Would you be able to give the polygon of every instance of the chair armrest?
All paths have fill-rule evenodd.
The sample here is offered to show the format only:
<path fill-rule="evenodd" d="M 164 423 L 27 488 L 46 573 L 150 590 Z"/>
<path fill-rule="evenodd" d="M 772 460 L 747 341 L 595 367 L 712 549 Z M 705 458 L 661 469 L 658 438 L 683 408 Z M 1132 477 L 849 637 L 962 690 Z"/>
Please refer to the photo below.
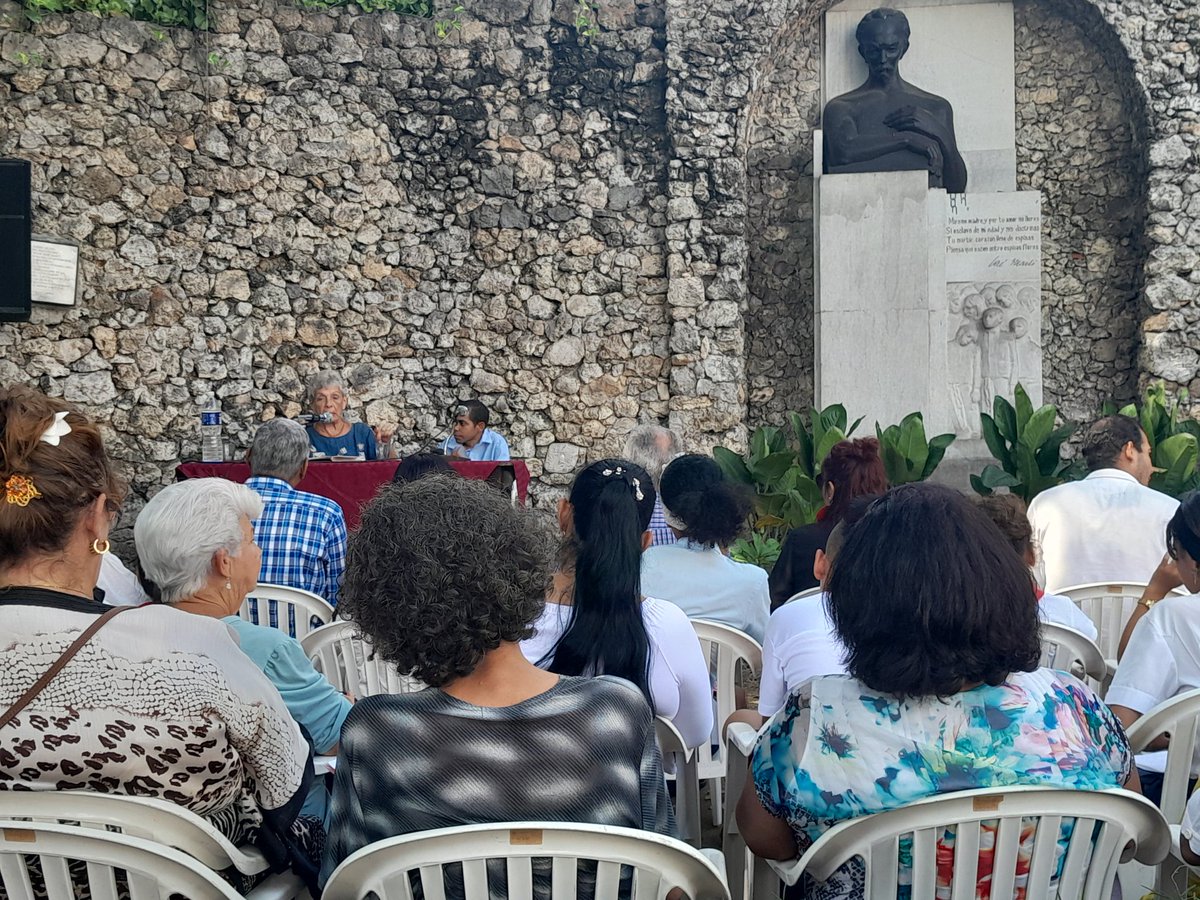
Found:
<path fill-rule="evenodd" d="M 731 763 L 733 759 L 732 753 L 737 753 L 743 761 L 748 761 L 752 753 L 758 734 L 750 725 L 742 722 L 735 722 L 728 726 L 726 734 L 727 743 L 731 750 Z"/>

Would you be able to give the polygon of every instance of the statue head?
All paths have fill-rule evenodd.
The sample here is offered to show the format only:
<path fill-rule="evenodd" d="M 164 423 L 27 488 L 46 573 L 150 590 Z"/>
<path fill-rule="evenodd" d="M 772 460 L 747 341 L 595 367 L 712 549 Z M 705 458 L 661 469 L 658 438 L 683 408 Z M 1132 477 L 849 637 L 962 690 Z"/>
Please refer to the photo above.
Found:
<path fill-rule="evenodd" d="M 1029 328 L 1028 321 L 1023 317 L 1018 316 L 1011 319 L 1008 324 L 1008 329 L 1015 339 L 1019 339 L 1025 336 L 1028 332 Z"/>
<path fill-rule="evenodd" d="M 980 294 L 972 292 L 966 295 L 963 301 L 963 313 L 967 318 L 977 320 L 981 318 L 987 305 Z"/>
<path fill-rule="evenodd" d="M 958 328 L 954 339 L 957 344 L 964 347 L 977 342 L 976 326 L 971 323 L 965 323 Z"/>
<path fill-rule="evenodd" d="M 996 288 L 995 299 L 1000 306 L 1007 309 L 1013 306 L 1017 296 L 1015 287 L 1011 284 L 1001 284 Z"/>
<path fill-rule="evenodd" d="M 905 54 L 909 46 L 910 28 L 906 15 L 897 9 L 878 8 L 867 13 L 860 22 L 856 30 L 857 49 L 867 65 L 872 80 L 887 83 L 895 77 L 899 61 Z"/>
<path fill-rule="evenodd" d="M 982 325 L 985 330 L 992 330 L 998 328 L 1003 319 L 1003 313 L 1001 309 L 997 307 L 990 307 L 984 311 L 982 319 Z"/>

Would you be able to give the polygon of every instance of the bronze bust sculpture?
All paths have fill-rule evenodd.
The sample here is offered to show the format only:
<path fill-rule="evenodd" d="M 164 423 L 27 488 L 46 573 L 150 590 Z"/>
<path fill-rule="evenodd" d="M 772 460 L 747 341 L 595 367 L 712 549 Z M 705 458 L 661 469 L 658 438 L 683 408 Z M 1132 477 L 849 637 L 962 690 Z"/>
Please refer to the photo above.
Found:
<path fill-rule="evenodd" d="M 927 169 L 930 187 L 942 187 L 951 192 L 964 192 L 967 184 L 966 167 L 956 145 L 951 104 L 946 99 L 913 86 L 901 78 L 898 64 L 909 48 L 910 27 L 906 16 L 898 10 L 882 8 L 866 13 L 856 29 L 858 49 L 870 72 L 866 81 L 856 89 L 828 101 L 823 114 L 824 144 L 824 171 L 829 174 Z"/>

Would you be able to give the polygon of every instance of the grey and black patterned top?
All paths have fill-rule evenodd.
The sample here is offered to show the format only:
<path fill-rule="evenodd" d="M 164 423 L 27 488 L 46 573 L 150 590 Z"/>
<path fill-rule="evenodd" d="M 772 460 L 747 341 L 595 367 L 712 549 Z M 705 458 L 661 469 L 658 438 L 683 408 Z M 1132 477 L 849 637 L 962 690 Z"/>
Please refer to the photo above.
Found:
<path fill-rule="evenodd" d="M 460 825 L 525 820 L 580 822 L 634 827 L 675 836 L 675 822 L 664 780 L 652 713 L 641 693 L 627 681 L 607 676 L 589 678 L 561 676 L 558 684 L 544 693 L 509 707 L 478 707 L 431 688 L 414 694 L 374 696 L 357 702 L 342 730 L 325 857 L 321 875 L 322 886 L 341 860 L 377 840 L 413 832 Z"/>

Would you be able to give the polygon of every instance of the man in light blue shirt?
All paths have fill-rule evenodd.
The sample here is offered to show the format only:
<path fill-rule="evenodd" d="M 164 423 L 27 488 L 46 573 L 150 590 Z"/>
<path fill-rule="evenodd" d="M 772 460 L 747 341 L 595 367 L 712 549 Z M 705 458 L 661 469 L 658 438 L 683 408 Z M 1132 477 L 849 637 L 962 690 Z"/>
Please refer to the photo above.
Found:
<path fill-rule="evenodd" d="M 442 452 L 457 458 L 475 461 L 506 461 L 511 459 L 509 447 L 504 437 L 487 427 L 490 414 L 488 408 L 479 400 L 471 400 L 458 407 L 455 415 L 453 433 L 443 442 Z"/>

